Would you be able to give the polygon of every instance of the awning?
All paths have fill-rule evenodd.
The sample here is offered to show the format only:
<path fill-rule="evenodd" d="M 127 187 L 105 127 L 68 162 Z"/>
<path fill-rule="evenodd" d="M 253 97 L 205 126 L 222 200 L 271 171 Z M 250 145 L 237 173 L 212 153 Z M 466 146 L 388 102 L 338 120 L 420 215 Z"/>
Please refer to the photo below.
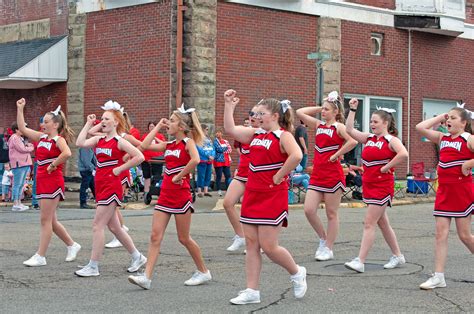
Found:
<path fill-rule="evenodd" d="M 0 44 L 0 89 L 33 89 L 45 86 L 55 82 L 63 82 L 67 81 L 67 69 L 68 65 L 67 60 L 67 36 L 59 36 L 46 39 L 39 39 L 27 41 L 15 42 Z"/>

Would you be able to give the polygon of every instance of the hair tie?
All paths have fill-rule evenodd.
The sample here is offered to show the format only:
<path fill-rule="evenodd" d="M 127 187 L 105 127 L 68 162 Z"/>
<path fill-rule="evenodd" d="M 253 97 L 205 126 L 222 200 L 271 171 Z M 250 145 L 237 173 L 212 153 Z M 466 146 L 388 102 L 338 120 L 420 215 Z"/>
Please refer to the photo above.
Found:
<path fill-rule="evenodd" d="M 384 111 L 388 113 L 394 113 L 397 111 L 394 109 L 388 108 L 376 106 L 376 109 L 379 110 Z"/>
<path fill-rule="evenodd" d="M 114 101 L 110 100 L 109 99 L 101 108 L 101 109 L 106 110 L 111 110 L 120 111 L 123 115 L 124 111 L 124 108 L 120 106 L 120 104 Z"/>
<path fill-rule="evenodd" d="M 57 105 L 59 106 L 53 111 L 50 111 L 50 113 L 51 113 L 55 116 L 59 115 L 61 109 L 61 105 Z"/>
<path fill-rule="evenodd" d="M 179 112 L 183 114 L 190 114 L 195 111 L 195 108 L 191 108 L 185 109 L 184 104 L 184 102 L 178 109 Z"/>
<path fill-rule="evenodd" d="M 291 108 L 291 101 L 290 101 L 286 99 L 287 100 L 284 100 L 280 101 L 283 113 L 286 113 L 287 110 Z"/>

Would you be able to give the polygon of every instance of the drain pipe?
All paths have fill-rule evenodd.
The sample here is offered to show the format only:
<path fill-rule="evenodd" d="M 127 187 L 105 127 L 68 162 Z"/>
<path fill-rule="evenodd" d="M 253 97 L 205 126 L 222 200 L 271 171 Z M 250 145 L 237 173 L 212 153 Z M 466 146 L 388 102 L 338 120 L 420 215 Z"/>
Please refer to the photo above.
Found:
<path fill-rule="evenodd" d="M 411 131 L 411 59 L 412 45 L 411 47 L 412 41 L 412 31 L 408 29 L 408 85 L 407 106 L 407 118 L 408 122 L 407 135 L 407 147 L 409 154 L 408 153 L 407 166 L 407 173 L 410 172 L 410 160 L 411 152 L 410 145 L 411 141 L 410 140 L 411 134 L 410 129 Z"/>
<path fill-rule="evenodd" d="M 176 54 L 176 85 L 177 83 L 176 92 L 176 108 L 180 107 L 182 103 L 182 98 L 183 82 L 182 78 L 183 68 L 183 12 L 186 8 L 183 4 L 183 0 L 177 0 L 177 31 Z"/>

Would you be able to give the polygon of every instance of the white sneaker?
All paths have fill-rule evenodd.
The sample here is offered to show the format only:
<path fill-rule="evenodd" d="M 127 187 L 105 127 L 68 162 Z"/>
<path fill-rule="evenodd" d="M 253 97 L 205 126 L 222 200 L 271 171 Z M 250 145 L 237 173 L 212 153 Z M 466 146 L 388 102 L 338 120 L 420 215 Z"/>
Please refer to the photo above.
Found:
<path fill-rule="evenodd" d="M 394 256 L 391 256 L 387 264 L 384 265 L 384 268 L 387 269 L 392 269 L 400 266 L 406 263 L 405 259 L 403 255 L 398 256 L 392 255 Z"/>
<path fill-rule="evenodd" d="M 218 191 L 218 196 L 221 197 L 223 196 L 223 194 L 221 190 Z"/>
<path fill-rule="evenodd" d="M 239 295 L 235 298 L 231 299 L 230 301 L 232 304 L 241 305 L 249 304 L 260 303 L 260 291 L 248 288 L 244 290 L 239 292 Z"/>
<path fill-rule="evenodd" d="M 114 236 L 114 237 L 111 241 L 106 244 L 105 245 L 106 248 L 116 248 L 121 247 L 123 246 L 121 242 Z"/>
<path fill-rule="evenodd" d="M 70 262 L 75 260 L 79 251 L 81 250 L 81 246 L 78 243 L 74 242 L 72 246 L 68 246 L 67 249 L 67 255 L 65 259 L 66 262 Z"/>
<path fill-rule="evenodd" d="M 196 271 L 189 280 L 185 281 L 184 284 L 188 286 L 193 286 L 200 285 L 206 282 L 211 280 L 212 278 L 210 271 L 209 270 L 205 273 L 203 273 L 199 271 Z"/>
<path fill-rule="evenodd" d="M 128 277 L 129 282 L 138 286 L 144 289 L 149 290 L 151 287 L 151 280 L 146 277 L 145 274 L 140 274 L 142 275 L 135 275 L 137 276 L 132 275 Z"/>
<path fill-rule="evenodd" d="M 22 208 L 20 206 L 14 205 L 13 205 L 11 210 L 14 211 L 18 211 Z"/>
<path fill-rule="evenodd" d="M 319 241 L 319 245 L 315 253 L 315 258 L 316 260 L 319 255 L 320 255 L 323 248 L 326 247 L 326 240 L 320 239 Z"/>
<path fill-rule="evenodd" d="M 100 275 L 97 267 L 92 267 L 88 265 L 87 265 L 81 269 L 75 272 L 76 275 L 80 277 L 87 277 L 98 276 Z"/>
<path fill-rule="evenodd" d="M 36 253 L 29 259 L 23 262 L 24 265 L 32 267 L 43 266 L 47 265 L 45 257 L 40 255 Z"/>
<path fill-rule="evenodd" d="M 363 273 L 365 268 L 363 263 L 360 261 L 359 257 L 355 257 L 351 262 L 347 262 L 343 265 L 347 268 L 351 270 L 353 270 L 359 273 Z"/>
<path fill-rule="evenodd" d="M 307 289 L 306 276 L 306 268 L 301 266 L 298 266 L 298 270 L 299 269 L 297 274 L 291 276 L 290 278 L 293 284 L 294 296 L 298 299 L 303 298 L 305 294 Z"/>
<path fill-rule="evenodd" d="M 419 286 L 420 288 L 425 290 L 429 290 L 437 288 L 442 288 L 446 287 L 446 283 L 445 280 L 444 275 L 441 275 L 433 274 L 427 281 L 423 283 Z"/>
<path fill-rule="evenodd" d="M 123 225 L 122 224 L 122 229 L 126 232 L 128 233 L 129 229 L 127 226 Z"/>
<path fill-rule="evenodd" d="M 22 204 L 18 205 L 22 208 L 22 211 L 28 210 L 29 208 L 29 206 Z"/>
<path fill-rule="evenodd" d="M 245 247 L 245 238 L 235 235 L 233 238 L 233 242 L 231 246 L 229 246 L 226 250 L 230 252 L 234 252 L 239 250 L 244 247 Z"/>
<path fill-rule="evenodd" d="M 318 261 L 325 261 L 332 260 L 334 257 L 333 251 L 329 249 L 329 248 L 325 246 L 320 250 L 320 254 L 318 255 L 316 255 L 315 259 Z"/>
<path fill-rule="evenodd" d="M 147 258 L 142 254 L 140 254 L 140 257 L 134 260 L 132 258 L 132 260 L 130 267 L 126 270 L 129 272 L 135 272 L 147 262 Z"/>

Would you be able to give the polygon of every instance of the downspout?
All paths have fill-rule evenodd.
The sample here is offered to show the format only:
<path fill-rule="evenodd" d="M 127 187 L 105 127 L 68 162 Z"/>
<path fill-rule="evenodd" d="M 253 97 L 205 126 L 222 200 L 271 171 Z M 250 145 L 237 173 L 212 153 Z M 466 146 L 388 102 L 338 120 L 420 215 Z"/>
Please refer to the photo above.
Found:
<path fill-rule="evenodd" d="M 407 135 L 407 149 L 409 153 L 408 155 L 407 164 L 407 172 L 410 172 L 410 157 L 411 153 L 410 146 L 411 114 L 411 56 L 412 46 L 411 48 L 412 40 L 412 31 L 408 29 L 408 85 L 407 106 L 407 118 L 408 122 Z"/>
<path fill-rule="evenodd" d="M 182 80 L 183 64 L 183 11 L 187 9 L 183 4 L 183 0 L 177 0 L 177 32 L 176 55 L 176 82 L 177 86 L 176 91 L 176 108 L 180 107 L 182 103 L 182 96 L 183 84 Z"/>

